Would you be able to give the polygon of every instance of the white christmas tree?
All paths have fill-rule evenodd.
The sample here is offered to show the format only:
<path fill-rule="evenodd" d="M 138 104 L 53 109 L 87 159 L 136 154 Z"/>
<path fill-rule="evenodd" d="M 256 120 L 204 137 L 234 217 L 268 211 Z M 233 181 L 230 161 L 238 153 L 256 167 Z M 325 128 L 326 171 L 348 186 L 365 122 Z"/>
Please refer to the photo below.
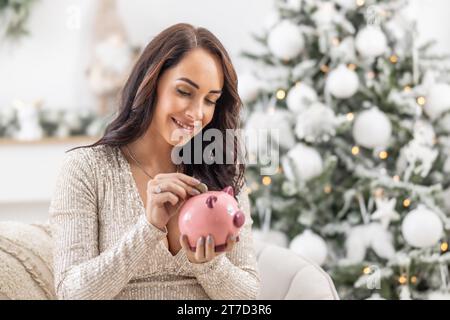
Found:
<path fill-rule="evenodd" d="M 448 291 L 448 239 L 450 203 L 450 89 L 446 76 L 448 70 L 444 57 L 430 54 L 431 43 L 418 44 L 415 22 L 406 14 L 407 1 L 365 0 L 277 0 L 275 14 L 267 20 L 266 28 L 253 36 L 262 49 L 243 53 L 249 60 L 249 69 L 241 72 L 239 79 L 239 91 L 248 112 L 244 114 L 246 130 L 263 129 L 278 129 L 280 139 L 277 148 L 282 161 L 275 175 L 261 176 L 259 162 L 249 162 L 247 176 L 257 227 L 255 237 L 290 248 L 322 265 L 332 276 L 343 299 L 425 299 L 450 298 Z M 248 149 L 250 161 L 258 157 L 258 149 L 265 146 L 252 144 Z"/>

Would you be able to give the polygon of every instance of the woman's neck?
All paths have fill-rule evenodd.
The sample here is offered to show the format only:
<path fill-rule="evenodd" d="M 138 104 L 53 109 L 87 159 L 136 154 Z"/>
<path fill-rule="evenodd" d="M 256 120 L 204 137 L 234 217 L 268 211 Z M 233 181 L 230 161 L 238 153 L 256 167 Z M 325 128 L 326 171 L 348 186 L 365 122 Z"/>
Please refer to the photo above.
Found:
<path fill-rule="evenodd" d="M 147 130 L 147 132 L 141 137 L 135 141 L 127 145 L 138 162 L 149 172 L 154 174 L 176 172 L 176 167 L 171 158 L 171 153 L 173 146 L 167 143 L 159 134 L 151 132 L 151 130 Z"/>

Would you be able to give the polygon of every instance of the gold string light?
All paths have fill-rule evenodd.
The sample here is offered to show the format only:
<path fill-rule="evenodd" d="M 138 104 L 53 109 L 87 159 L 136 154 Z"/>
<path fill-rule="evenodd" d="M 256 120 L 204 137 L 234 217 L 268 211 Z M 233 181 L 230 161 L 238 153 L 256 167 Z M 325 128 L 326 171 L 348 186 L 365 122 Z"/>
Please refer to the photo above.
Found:
<path fill-rule="evenodd" d="M 412 276 L 410 279 L 410 281 L 412 284 L 416 284 L 417 282 L 417 277 L 416 276 Z"/>
<path fill-rule="evenodd" d="M 329 67 L 326 65 L 322 65 L 321 64 L 320 69 L 323 73 L 325 73 L 329 72 Z"/>
<path fill-rule="evenodd" d="M 383 160 L 387 159 L 388 155 L 389 154 L 385 151 L 381 151 L 379 154 L 379 158 Z"/>
<path fill-rule="evenodd" d="M 407 280 L 407 277 L 405 275 L 401 275 L 398 279 L 398 281 L 401 285 L 406 284 Z"/>
<path fill-rule="evenodd" d="M 416 98 L 417 103 L 421 106 L 424 106 L 426 102 L 426 101 L 425 97 L 421 96 L 420 96 Z"/>
<path fill-rule="evenodd" d="M 411 201 L 408 197 L 407 199 L 404 199 L 403 204 L 404 207 L 409 207 L 411 203 Z"/>
<path fill-rule="evenodd" d="M 330 185 L 328 183 L 324 188 L 324 192 L 327 194 L 331 193 L 332 189 Z"/>
<path fill-rule="evenodd" d="M 279 89 L 276 93 L 276 95 L 277 99 L 282 100 L 285 98 L 286 94 L 285 90 L 281 89 Z"/>
<path fill-rule="evenodd" d="M 367 267 L 363 268 L 363 273 L 367 275 L 371 273 L 372 270 L 371 269 L 368 265 Z"/>
<path fill-rule="evenodd" d="M 352 63 L 351 63 L 347 65 L 348 69 L 353 70 L 353 72 L 356 68 L 356 65 Z"/>
<path fill-rule="evenodd" d="M 271 184 L 272 179 L 268 176 L 264 176 L 262 180 L 263 185 L 267 186 Z"/>
<path fill-rule="evenodd" d="M 392 55 L 391 55 L 389 59 L 391 63 L 395 64 L 396 63 L 398 62 L 398 56 L 394 54 Z"/>
<path fill-rule="evenodd" d="M 352 121 L 354 118 L 354 114 L 352 112 L 348 112 L 350 113 L 347 113 L 346 117 L 348 121 Z"/>
<path fill-rule="evenodd" d="M 394 175 L 393 178 L 394 181 L 399 182 L 400 180 L 400 179 L 399 175 Z"/>
<path fill-rule="evenodd" d="M 353 146 L 351 151 L 353 155 L 355 155 L 359 154 L 360 150 L 358 146 Z"/>
<path fill-rule="evenodd" d="M 449 246 L 447 242 L 443 242 L 442 244 L 441 242 L 440 249 L 442 252 L 446 252 L 447 251 Z"/>
<path fill-rule="evenodd" d="M 357 6 L 361 6 L 360 7 L 364 5 L 365 4 L 365 0 L 356 0 L 356 2 Z"/>
<path fill-rule="evenodd" d="M 411 87 L 408 85 L 406 85 L 403 90 L 405 91 L 403 92 L 410 92 L 411 91 Z"/>

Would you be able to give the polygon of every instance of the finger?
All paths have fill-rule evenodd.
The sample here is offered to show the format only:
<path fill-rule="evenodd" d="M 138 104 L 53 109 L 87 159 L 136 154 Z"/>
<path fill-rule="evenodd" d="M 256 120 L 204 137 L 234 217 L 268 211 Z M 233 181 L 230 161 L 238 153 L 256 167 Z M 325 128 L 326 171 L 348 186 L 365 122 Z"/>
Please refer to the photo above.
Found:
<path fill-rule="evenodd" d="M 205 259 L 208 261 L 212 260 L 215 256 L 215 243 L 214 239 L 212 235 L 208 235 L 208 236 L 206 239 L 206 240 Z"/>
<path fill-rule="evenodd" d="M 157 188 L 159 188 L 164 192 L 170 192 L 182 199 L 186 199 L 187 198 L 187 194 L 186 190 L 177 184 L 172 181 L 166 180 L 167 181 L 162 181 L 157 184 L 153 184 L 149 186 L 148 192 L 152 193 L 156 193 Z"/>
<path fill-rule="evenodd" d="M 230 235 L 229 237 L 228 235 L 225 251 L 228 252 L 232 251 L 233 248 L 236 243 L 236 236 Z"/>
<path fill-rule="evenodd" d="M 195 254 L 195 259 L 199 262 L 203 262 L 205 259 L 205 239 L 204 237 L 200 237 L 197 241 L 197 246 Z"/>
<path fill-rule="evenodd" d="M 167 181 L 171 181 L 171 182 L 176 184 L 183 188 L 187 194 L 192 196 L 199 195 L 200 193 L 197 189 L 189 185 L 183 181 L 177 178 L 165 178 L 160 180 L 162 182 Z"/>
<path fill-rule="evenodd" d="M 190 244 L 189 244 L 187 235 L 181 234 L 180 237 L 180 243 L 183 249 L 187 252 L 192 252 L 191 247 L 190 249 Z"/>
<path fill-rule="evenodd" d="M 195 186 L 201 183 L 202 182 L 192 177 L 182 173 L 163 173 L 155 176 L 155 179 L 172 178 L 176 178 L 184 182 L 189 185 L 194 186 Z"/>
<path fill-rule="evenodd" d="M 162 192 L 164 193 L 156 194 L 152 194 L 152 199 L 151 197 L 152 204 L 153 204 L 158 207 L 162 208 L 167 202 L 174 206 L 179 202 L 179 198 L 177 196 L 170 192 Z"/>

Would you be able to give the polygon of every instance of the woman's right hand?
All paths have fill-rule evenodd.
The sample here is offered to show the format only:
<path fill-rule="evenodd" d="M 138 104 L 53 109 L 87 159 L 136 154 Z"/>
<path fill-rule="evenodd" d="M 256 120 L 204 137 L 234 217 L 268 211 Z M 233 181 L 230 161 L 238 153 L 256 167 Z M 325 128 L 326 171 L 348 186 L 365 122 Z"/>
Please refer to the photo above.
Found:
<path fill-rule="evenodd" d="M 164 230 L 168 222 L 178 211 L 178 210 L 188 197 L 200 194 L 200 192 L 194 187 L 201 183 L 200 181 L 185 174 L 181 173 L 165 173 L 157 175 L 147 183 L 147 187 L 146 216 L 148 221 L 157 228 Z M 161 190 L 160 194 L 156 192 L 158 185 Z"/>

